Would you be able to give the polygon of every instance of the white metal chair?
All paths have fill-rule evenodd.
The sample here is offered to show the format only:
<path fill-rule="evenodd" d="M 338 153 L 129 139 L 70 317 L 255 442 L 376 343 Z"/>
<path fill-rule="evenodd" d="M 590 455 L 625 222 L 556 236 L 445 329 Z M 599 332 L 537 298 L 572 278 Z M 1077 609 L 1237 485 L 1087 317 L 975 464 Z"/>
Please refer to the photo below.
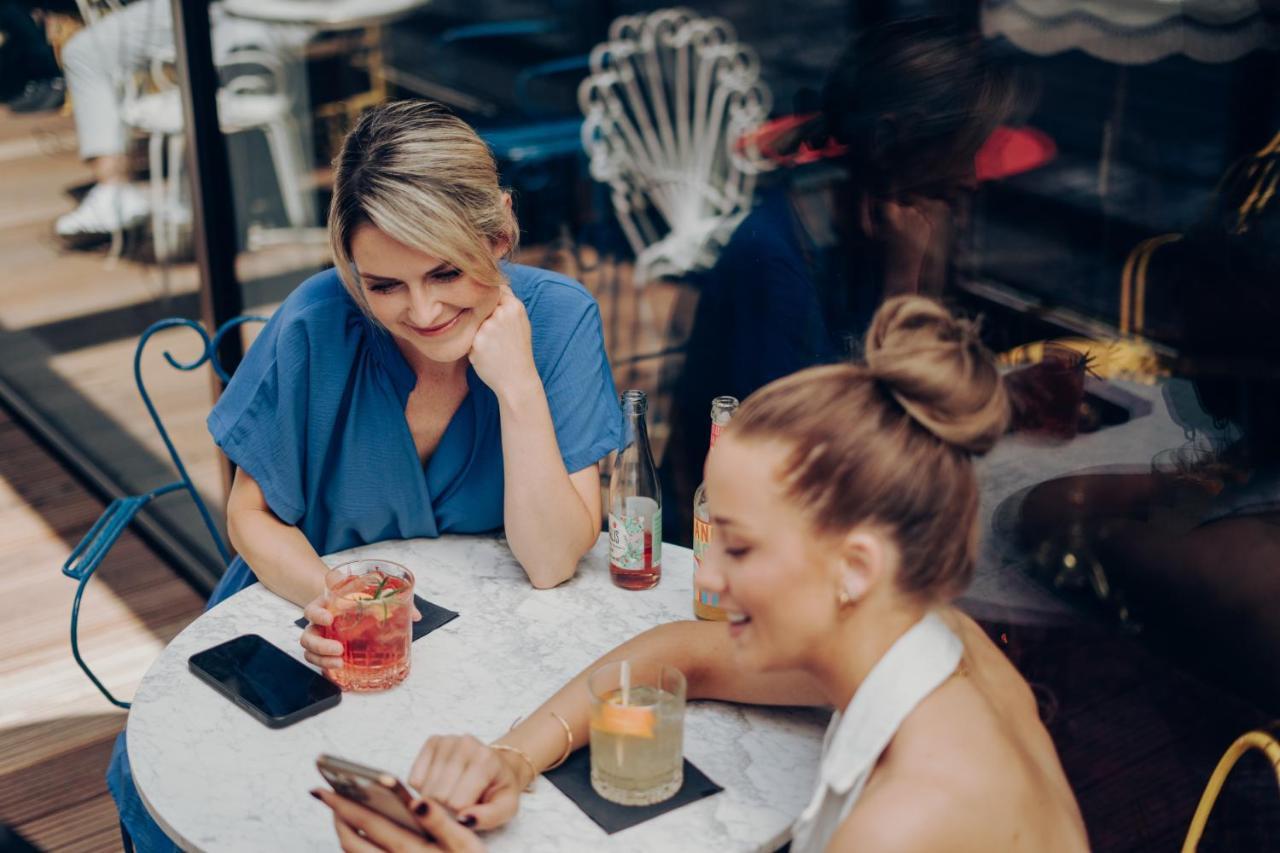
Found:
<path fill-rule="evenodd" d="M 225 135 L 260 129 L 266 137 L 289 224 L 297 229 L 316 223 L 315 200 L 306 192 L 304 178 L 310 168 L 293 111 L 292 91 L 279 55 L 251 46 L 234 48 L 218 62 L 220 70 L 239 69 L 219 89 L 217 100 L 220 125 Z M 150 73 L 140 78 L 129 69 L 121 69 L 124 101 L 123 117 L 126 124 L 149 137 L 152 236 L 157 261 L 162 265 L 164 288 L 168 293 L 167 263 L 178 244 L 187 209 L 181 196 L 184 141 L 181 93 L 169 68 L 176 59 L 171 51 L 152 58 Z M 83 21 L 90 28 L 105 16 L 122 11 L 122 0 L 75 0 Z M 107 262 L 112 265 L 123 253 L 123 234 L 118 231 L 113 234 Z"/>
<path fill-rule="evenodd" d="M 770 91 L 760 79 L 758 58 L 752 49 L 738 42 L 733 26 L 721 19 L 699 17 L 686 8 L 673 8 L 638 16 L 621 16 L 611 24 L 608 41 L 597 46 L 590 55 L 591 73 L 579 87 L 579 102 L 585 117 L 581 136 L 594 178 L 609 185 L 616 215 L 636 256 L 635 281 L 639 286 L 654 278 L 709 268 L 729 236 L 751 207 L 756 175 L 768 163 L 740 141 L 766 119 L 771 105 Z"/>
<path fill-rule="evenodd" d="M 300 133 L 292 113 L 293 101 L 279 56 L 251 46 L 232 49 L 219 63 L 221 69 L 237 69 L 217 92 L 219 123 L 225 135 L 260 129 L 266 137 L 286 215 L 291 226 L 301 227 L 315 223 L 314 200 L 306 192 L 303 179 L 308 169 Z M 183 198 L 184 119 L 180 91 L 168 71 L 173 56 L 158 56 L 153 60 L 147 92 L 134 85 L 127 91 L 123 113 L 126 124 L 149 136 L 149 150 L 153 240 L 157 261 L 165 263 L 176 248 L 186 208 Z"/>

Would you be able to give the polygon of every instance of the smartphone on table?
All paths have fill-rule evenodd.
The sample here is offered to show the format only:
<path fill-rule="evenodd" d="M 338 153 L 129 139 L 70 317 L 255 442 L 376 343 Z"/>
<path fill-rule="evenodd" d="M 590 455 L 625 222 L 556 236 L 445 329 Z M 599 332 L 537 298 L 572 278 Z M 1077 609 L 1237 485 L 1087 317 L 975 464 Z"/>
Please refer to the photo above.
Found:
<path fill-rule="evenodd" d="M 336 792 L 347 799 L 365 806 L 417 834 L 426 835 L 411 810 L 414 797 L 404 784 L 392 774 L 332 756 L 322 754 L 317 759 L 317 767 L 320 773 Z"/>
<path fill-rule="evenodd" d="M 269 727 L 282 728 L 337 705 L 341 698 L 341 690 L 327 679 L 256 634 L 246 634 L 192 655 L 189 659 L 189 668 L 195 675 Z"/>

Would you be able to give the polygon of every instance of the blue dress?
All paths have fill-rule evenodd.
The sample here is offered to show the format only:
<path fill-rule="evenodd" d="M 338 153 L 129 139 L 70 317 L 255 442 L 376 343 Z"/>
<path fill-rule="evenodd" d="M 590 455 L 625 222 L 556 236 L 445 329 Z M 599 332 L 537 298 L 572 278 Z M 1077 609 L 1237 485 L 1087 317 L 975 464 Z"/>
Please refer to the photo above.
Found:
<path fill-rule="evenodd" d="M 380 540 L 492 531 L 503 527 L 503 466 L 498 405 L 493 391 L 468 367 L 468 392 L 426 465 L 421 464 L 403 412 L 417 377 L 390 336 L 359 310 L 332 268 L 307 280 L 286 299 L 260 333 L 207 420 L 217 446 L 260 485 L 270 509 L 284 522 L 299 528 L 320 555 Z M 622 419 L 603 340 L 599 309 L 583 286 L 557 273 L 520 265 L 503 264 L 513 293 L 525 306 L 531 326 L 534 361 L 545 390 L 562 459 L 569 474 L 590 466 L 619 447 Z M 176 849 L 145 811 L 131 780 L 123 733 L 117 741 L 107 779 L 126 828 L 140 850 Z M 244 559 L 235 558 L 206 605 L 212 607 L 257 580 Z"/>

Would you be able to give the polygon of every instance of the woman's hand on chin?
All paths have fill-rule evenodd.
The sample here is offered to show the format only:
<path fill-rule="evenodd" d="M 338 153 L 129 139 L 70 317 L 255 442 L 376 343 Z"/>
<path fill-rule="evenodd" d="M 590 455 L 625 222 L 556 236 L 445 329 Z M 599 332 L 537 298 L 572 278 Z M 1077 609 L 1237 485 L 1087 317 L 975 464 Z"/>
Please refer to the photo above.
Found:
<path fill-rule="evenodd" d="M 521 788 L 531 780 L 523 778 L 534 769 L 517 756 L 507 761 L 508 751 L 499 751 L 471 736 L 433 736 L 425 742 L 411 769 L 408 780 L 424 797 L 430 797 L 444 804 L 454 811 L 465 825 L 483 829 L 491 829 L 509 822 L 517 812 Z"/>
<path fill-rule="evenodd" d="M 442 851 L 446 853 L 483 853 L 485 846 L 473 832 L 454 821 L 440 804 L 425 798 L 414 803 L 411 808 L 419 825 L 425 834 L 420 835 L 361 805 L 325 789 L 315 789 L 311 793 L 333 811 L 335 827 L 342 849 L 348 853 L 368 853 L 372 851 Z"/>
<path fill-rule="evenodd" d="M 507 285 L 500 286 L 499 301 L 493 312 L 481 324 L 475 334 L 469 355 L 469 359 L 476 373 L 497 395 L 500 401 L 517 397 L 528 389 L 538 387 L 540 383 L 532 352 L 531 328 L 524 306 Z"/>

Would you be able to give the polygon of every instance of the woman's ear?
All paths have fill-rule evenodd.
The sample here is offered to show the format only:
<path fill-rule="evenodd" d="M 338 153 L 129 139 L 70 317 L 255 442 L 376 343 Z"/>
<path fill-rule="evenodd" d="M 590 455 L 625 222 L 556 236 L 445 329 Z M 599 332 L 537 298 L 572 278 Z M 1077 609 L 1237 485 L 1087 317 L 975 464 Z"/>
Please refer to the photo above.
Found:
<path fill-rule="evenodd" d="M 502 259 L 510 252 L 514 241 L 514 234 L 508 232 L 502 237 L 494 241 L 492 250 L 495 258 Z M 517 227 L 513 211 L 513 199 L 510 192 L 502 192 L 502 199 L 509 231 Z"/>
<path fill-rule="evenodd" d="M 882 537 L 864 529 L 858 529 L 848 534 L 841 544 L 838 567 L 837 596 L 841 602 L 855 603 L 864 599 L 887 574 L 887 564 L 890 557 L 887 544 Z"/>

